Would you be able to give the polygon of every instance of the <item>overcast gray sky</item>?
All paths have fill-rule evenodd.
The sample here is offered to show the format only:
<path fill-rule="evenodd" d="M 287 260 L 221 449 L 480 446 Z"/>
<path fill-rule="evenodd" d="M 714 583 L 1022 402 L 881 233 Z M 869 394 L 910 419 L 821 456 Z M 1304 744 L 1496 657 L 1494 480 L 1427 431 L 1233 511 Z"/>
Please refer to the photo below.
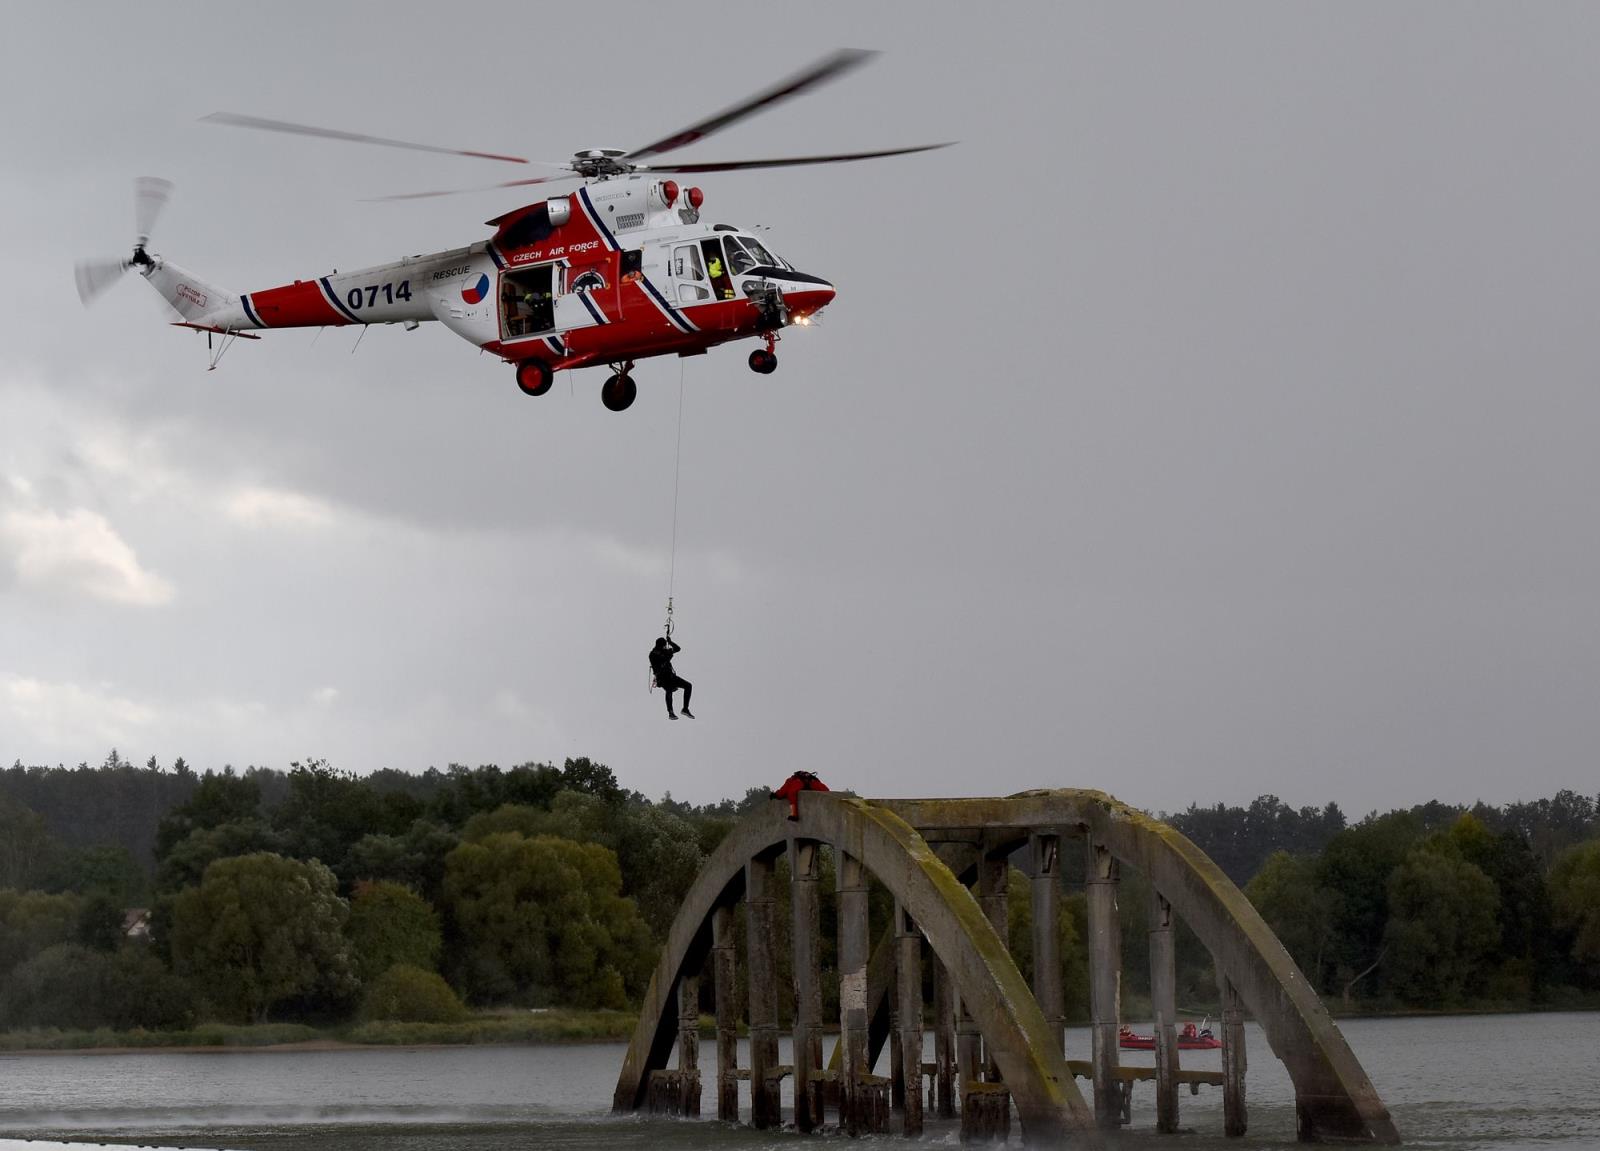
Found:
<path fill-rule="evenodd" d="M 594 756 L 643 792 L 709 800 L 807 768 L 870 794 L 990 794 L 1037 786 L 1097 786 L 1148 808 L 1274 794 L 1361 811 L 1437 797 L 1497 802 L 1595 786 L 1600 714 L 1597 308 L 1600 297 L 1600 9 L 1590 5 L 693 4 L 31 5 L 7 11 L 0 70 L 0 760 L 30 763 L 182 755 L 198 767 L 322 757 L 351 770 Z M 471 242 L 525 194 L 369 205 L 361 197 L 504 178 L 498 165 L 198 125 L 217 109 L 553 159 L 585 146 L 640 147 L 841 44 L 885 49 L 872 67 L 681 154 L 713 159 L 960 140 L 958 149 L 861 165 L 704 177 L 710 217 L 769 228 L 772 247 L 840 288 L 822 324 L 784 339 L 775 376 L 754 376 L 739 345 L 686 362 L 676 614 L 700 720 L 668 725 L 644 662 L 666 595 L 679 360 L 641 363 L 639 402 L 619 416 L 599 404 L 600 370 L 567 375 L 541 400 L 520 395 L 508 368 L 438 327 L 285 332 L 235 347 L 211 374 L 200 337 L 165 327 L 156 293 L 131 277 L 86 314 L 72 289 L 72 261 L 129 249 L 133 177 L 160 173 L 178 185 L 151 247 L 237 292 Z"/>

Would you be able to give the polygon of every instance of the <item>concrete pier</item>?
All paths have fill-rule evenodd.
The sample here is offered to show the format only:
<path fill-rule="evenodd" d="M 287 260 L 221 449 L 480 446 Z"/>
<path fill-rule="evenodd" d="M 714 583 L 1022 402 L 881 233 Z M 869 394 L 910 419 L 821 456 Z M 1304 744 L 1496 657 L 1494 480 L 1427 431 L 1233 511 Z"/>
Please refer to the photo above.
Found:
<path fill-rule="evenodd" d="M 1009 863 L 1007 853 L 997 850 L 991 854 L 987 853 L 980 858 L 978 869 L 978 899 L 985 915 L 1002 943 L 1008 945 L 1009 935 L 1009 901 L 1008 897 Z M 991 1051 L 986 1050 L 982 1073 L 986 1082 L 999 1083 L 1003 1078 Z"/>
<path fill-rule="evenodd" d="M 711 951 L 717 1031 L 717 1077 L 718 1119 L 728 1122 L 739 1121 L 737 998 L 737 969 L 732 906 L 723 904 L 716 907 L 712 915 L 713 942 Z"/>
<path fill-rule="evenodd" d="M 679 1029 L 678 1036 L 681 1101 L 678 1113 L 686 1117 L 696 1118 L 700 1115 L 701 1084 L 699 1068 L 699 977 L 686 975 L 679 982 Z"/>
<path fill-rule="evenodd" d="M 1243 1012 L 1237 987 L 1225 976 L 1219 976 L 1222 1008 L 1220 1027 L 1222 1066 L 1223 1071 L 1224 1135 L 1231 1137 L 1243 1136 L 1247 1129 L 1247 1114 L 1245 1094 L 1246 1052 L 1243 1028 Z"/>
<path fill-rule="evenodd" d="M 777 998 L 775 901 L 772 894 L 773 859 L 769 856 L 756 856 L 746 864 L 747 957 L 748 979 L 748 1017 L 752 1124 L 759 1129 L 782 1126 L 780 1083 L 777 1073 L 779 1060 Z"/>
<path fill-rule="evenodd" d="M 1065 1050 L 1065 1018 L 1060 956 L 1060 918 L 1061 896 L 1060 861 L 1060 835 L 1047 832 L 1030 835 L 1033 875 L 1030 883 L 1033 959 L 1033 991 L 1040 1008 L 1063 1054 Z"/>
<path fill-rule="evenodd" d="M 921 934 L 897 900 L 895 908 L 897 1019 L 902 1057 L 901 1061 L 902 1129 L 907 1136 L 921 1135 L 923 1128 L 923 1020 Z"/>
<path fill-rule="evenodd" d="M 823 1066 L 822 999 L 820 956 L 821 930 L 819 908 L 820 845 L 815 840 L 795 840 L 790 851 L 792 923 L 792 944 L 795 996 L 793 1039 L 795 1118 L 797 1130 L 808 1133 L 825 1122 Z"/>
<path fill-rule="evenodd" d="M 958 1082 L 957 1051 L 954 992 L 949 974 L 942 962 L 935 955 L 932 960 L 934 979 L 934 1018 L 933 1022 L 935 1057 L 934 1100 L 930 1108 L 940 1119 L 949 1119 L 955 1115 Z"/>
<path fill-rule="evenodd" d="M 1179 1051 L 1177 1043 L 1175 995 L 1175 952 L 1171 904 L 1157 892 L 1152 891 L 1149 909 L 1149 969 L 1154 1026 L 1158 1132 L 1170 1134 L 1178 1131 L 1178 1087 Z"/>
<path fill-rule="evenodd" d="M 870 1129 L 872 1109 L 862 1089 L 863 1079 L 871 1070 L 867 1064 L 868 1034 L 868 989 L 869 943 L 868 894 L 866 874 L 860 859 L 841 851 L 837 856 L 838 908 L 838 963 L 840 982 L 840 1042 L 843 1053 L 840 1102 L 842 1123 L 848 1133 L 854 1135 Z"/>
<path fill-rule="evenodd" d="M 1121 956 L 1117 895 L 1119 864 L 1107 847 L 1091 839 L 1087 841 L 1087 890 L 1088 954 L 1090 980 L 1094 1113 L 1100 1127 L 1120 1127 L 1122 1106 L 1121 1086 L 1117 1074 L 1119 1055 Z"/>

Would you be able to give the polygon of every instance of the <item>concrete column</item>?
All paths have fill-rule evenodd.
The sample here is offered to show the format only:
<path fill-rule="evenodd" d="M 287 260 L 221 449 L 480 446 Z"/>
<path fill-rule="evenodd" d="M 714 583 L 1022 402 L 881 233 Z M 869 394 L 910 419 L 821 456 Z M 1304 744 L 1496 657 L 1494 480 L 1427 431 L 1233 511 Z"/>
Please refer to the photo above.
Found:
<path fill-rule="evenodd" d="M 1061 975 L 1059 926 L 1061 901 L 1060 862 L 1060 837 L 1051 831 L 1030 836 L 1033 871 L 1030 888 L 1033 933 L 1032 938 L 1034 966 L 1033 985 L 1034 994 L 1060 1050 L 1065 1053 L 1064 995 Z"/>
<path fill-rule="evenodd" d="M 868 1128 L 868 1119 L 860 1105 L 859 1077 L 871 1073 L 867 1061 L 869 1019 L 868 1012 L 869 925 L 867 877 L 861 861 L 840 850 L 837 854 L 838 907 L 837 955 L 840 978 L 840 1042 L 842 1047 L 840 1107 L 843 1124 L 849 1134 L 854 1135 Z"/>
<path fill-rule="evenodd" d="M 897 1015 L 903 1072 L 898 1078 L 903 1098 L 903 1133 L 908 1136 L 919 1136 L 923 1131 L 922 1063 L 923 1037 L 923 1019 L 921 947 L 922 942 L 919 930 L 897 901 L 895 910 Z"/>
<path fill-rule="evenodd" d="M 717 1029 L 717 1091 L 719 1120 L 737 1123 L 739 1119 L 739 1098 L 737 1072 L 737 970 L 732 906 L 720 905 L 713 912 L 713 945 L 711 953 Z"/>
<path fill-rule="evenodd" d="M 965 1098 L 967 1084 L 982 1082 L 981 1032 L 957 990 L 952 992 L 956 1008 L 956 1034 L 957 1090 L 959 1097 Z"/>
<path fill-rule="evenodd" d="M 775 1077 L 778 1059 L 775 911 L 775 901 L 772 894 L 773 860 L 757 857 L 746 864 L 746 892 L 749 1043 L 753 1125 L 759 1129 L 780 1126 L 782 1121 L 779 1082 Z"/>
<path fill-rule="evenodd" d="M 1238 992 L 1230 980 L 1219 972 L 1218 979 L 1222 1008 L 1220 1024 L 1222 1045 L 1222 1067 L 1224 1078 L 1224 1135 L 1232 1137 L 1244 1136 L 1247 1129 L 1247 1115 L 1245 1089 L 1246 1053 L 1243 1029 L 1243 1010 Z"/>
<path fill-rule="evenodd" d="M 1157 1131 L 1169 1135 L 1178 1131 L 1178 1086 L 1179 1052 L 1177 1044 L 1175 996 L 1175 951 L 1171 904 L 1153 889 L 1150 902 L 1149 941 L 1150 984 L 1154 1026 L 1157 1109 Z"/>
<path fill-rule="evenodd" d="M 1009 907 L 1008 892 L 1009 862 L 1007 857 L 990 858 L 986 855 L 981 857 L 978 866 L 978 892 L 980 905 L 1003 945 L 1009 947 Z M 984 1080 L 993 1083 L 1002 1081 L 998 1066 L 990 1052 L 985 1051 Z"/>
<path fill-rule="evenodd" d="M 958 1083 L 956 1051 L 955 1008 L 953 989 L 950 976 L 942 961 L 934 955 L 934 1004 L 935 1098 L 931 1109 L 940 1118 L 946 1119 L 954 1117 Z"/>
<path fill-rule="evenodd" d="M 822 995 L 820 968 L 820 928 L 819 905 L 820 846 L 816 841 L 796 840 L 791 844 L 790 859 L 791 868 L 792 938 L 795 996 L 793 1040 L 795 1111 L 797 1129 L 806 1133 L 825 1122 L 822 1070 L 823 1038 L 821 1029 Z"/>
<path fill-rule="evenodd" d="M 678 1039 L 679 1057 L 678 1066 L 681 1074 L 682 1096 L 678 1113 L 684 1116 L 697 1118 L 700 1113 L 701 1089 L 698 1058 L 699 1048 L 699 976 L 684 976 L 679 980 L 678 1011 L 679 1026 Z"/>
<path fill-rule="evenodd" d="M 1103 1127 L 1119 1127 L 1121 1111 L 1121 1086 L 1117 1077 L 1120 1018 L 1120 933 L 1117 901 L 1118 863 L 1106 847 L 1087 839 L 1087 890 L 1088 946 L 1091 988 L 1092 1059 L 1094 1106 L 1097 1122 Z"/>

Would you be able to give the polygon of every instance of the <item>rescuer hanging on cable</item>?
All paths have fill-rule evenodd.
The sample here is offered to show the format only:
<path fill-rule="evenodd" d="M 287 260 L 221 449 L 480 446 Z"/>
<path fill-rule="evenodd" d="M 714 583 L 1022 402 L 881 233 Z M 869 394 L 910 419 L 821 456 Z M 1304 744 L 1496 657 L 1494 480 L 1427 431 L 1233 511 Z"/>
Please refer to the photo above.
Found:
<path fill-rule="evenodd" d="M 679 717 L 673 707 L 673 692 L 681 686 L 683 693 L 681 712 L 684 717 L 695 718 L 689 707 L 693 684 L 676 674 L 672 664 L 672 657 L 682 649 L 668 637 L 662 637 L 658 639 L 648 656 L 656 685 L 664 691 L 667 712 L 670 719 L 675 720 Z"/>

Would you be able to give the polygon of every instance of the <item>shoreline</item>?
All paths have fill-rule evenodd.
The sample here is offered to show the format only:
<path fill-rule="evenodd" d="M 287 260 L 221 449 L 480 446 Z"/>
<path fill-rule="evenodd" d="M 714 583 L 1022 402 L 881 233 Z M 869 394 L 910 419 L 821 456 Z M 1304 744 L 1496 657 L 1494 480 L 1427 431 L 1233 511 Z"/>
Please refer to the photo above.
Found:
<path fill-rule="evenodd" d="M 5 1045 L 18 1033 L 0 1034 L 0 1059 L 44 1056 L 158 1054 L 286 1054 L 361 1051 L 423 1051 L 467 1047 L 514 1047 L 571 1046 L 629 1042 L 638 1018 L 623 1013 L 607 1012 L 525 1017 L 495 1016 L 465 1024 L 370 1024 L 356 1030 L 374 1036 L 368 1040 L 331 1034 L 305 1034 L 315 1029 L 293 1025 L 261 1025 L 263 1029 L 292 1030 L 299 1034 L 276 1041 L 266 1034 L 253 1039 L 250 1028 L 230 1028 L 228 1036 L 216 1042 L 160 1042 L 163 1033 L 141 1033 L 135 1042 L 117 1042 L 128 1034 L 107 1033 L 105 1042 L 95 1042 L 84 1033 L 55 1033 L 56 1043 Z M 1333 1013 L 1335 1020 L 1430 1018 L 1457 1016 L 1579 1014 L 1600 1012 L 1600 1004 L 1542 1007 L 1378 1010 Z M 716 1034 L 703 1020 L 700 1030 L 702 1038 Z M 1131 1014 L 1124 1022 L 1136 1027 L 1141 1020 Z M 192 1031 L 172 1033 L 176 1039 L 194 1036 Z M 1087 1027 L 1088 1021 L 1068 1022 L 1067 1027 Z M 41 1032 L 24 1033 L 25 1037 L 46 1039 Z"/>

